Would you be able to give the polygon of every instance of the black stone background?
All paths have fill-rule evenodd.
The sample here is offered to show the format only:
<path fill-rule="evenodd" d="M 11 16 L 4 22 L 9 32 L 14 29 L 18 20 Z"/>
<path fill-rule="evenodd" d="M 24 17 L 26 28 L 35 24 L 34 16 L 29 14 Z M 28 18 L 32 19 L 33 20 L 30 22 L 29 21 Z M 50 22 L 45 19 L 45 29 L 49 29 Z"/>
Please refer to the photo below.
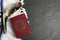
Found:
<path fill-rule="evenodd" d="M 25 0 L 25 5 L 24 6 L 27 12 L 29 18 L 31 30 L 32 30 L 32 34 L 24 37 L 23 40 L 60 40 L 60 0 Z"/>

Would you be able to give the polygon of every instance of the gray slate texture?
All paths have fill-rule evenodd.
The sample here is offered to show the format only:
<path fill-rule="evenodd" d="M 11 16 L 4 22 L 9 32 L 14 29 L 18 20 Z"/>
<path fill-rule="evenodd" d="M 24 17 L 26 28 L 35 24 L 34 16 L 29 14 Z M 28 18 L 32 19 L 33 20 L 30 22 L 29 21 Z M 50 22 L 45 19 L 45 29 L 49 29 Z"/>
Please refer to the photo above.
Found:
<path fill-rule="evenodd" d="M 25 4 L 24 7 L 25 7 L 29 18 L 31 30 L 32 30 L 32 34 L 29 35 L 24 37 L 23 40 L 60 40 L 60 0 L 25 0 Z"/>

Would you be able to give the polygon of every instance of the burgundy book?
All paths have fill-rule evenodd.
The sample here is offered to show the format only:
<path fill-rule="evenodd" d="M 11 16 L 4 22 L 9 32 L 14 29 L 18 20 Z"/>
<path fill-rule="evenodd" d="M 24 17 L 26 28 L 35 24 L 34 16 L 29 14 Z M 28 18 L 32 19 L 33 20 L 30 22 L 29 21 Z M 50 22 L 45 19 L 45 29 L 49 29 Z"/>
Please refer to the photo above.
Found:
<path fill-rule="evenodd" d="M 28 35 L 31 34 L 31 30 L 29 24 L 28 25 L 28 20 L 26 19 L 25 14 L 21 14 L 21 15 L 16 16 L 10 19 L 11 24 L 14 31 L 17 38 L 23 38 L 23 37 Z"/>

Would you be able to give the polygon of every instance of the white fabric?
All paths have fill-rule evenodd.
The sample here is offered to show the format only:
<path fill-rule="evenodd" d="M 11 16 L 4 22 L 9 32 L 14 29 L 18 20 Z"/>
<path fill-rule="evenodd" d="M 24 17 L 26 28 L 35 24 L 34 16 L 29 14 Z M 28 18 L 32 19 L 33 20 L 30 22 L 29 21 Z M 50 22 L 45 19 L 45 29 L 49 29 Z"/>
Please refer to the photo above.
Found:
<path fill-rule="evenodd" d="M 22 5 L 24 5 L 24 0 L 18 1 L 20 0 L 3 0 L 3 6 L 4 10 L 7 6 L 7 5 L 12 4 L 17 2 L 21 2 Z"/>
<path fill-rule="evenodd" d="M 19 39 L 16 38 L 12 29 L 11 25 L 9 21 L 9 19 L 18 15 L 20 15 L 24 13 L 26 16 L 26 18 L 28 18 L 26 12 L 24 8 L 21 9 L 23 10 L 19 9 L 15 12 L 12 14 L 14 15 L 12 15 L 8 18 L 7 25 L 7 34 L 2 34 L 2 40 L 14 40 L 12 39 L 17 40 L 23 40 L 19 38 Z M 23 11 L 23 13 L 20 12 Z"/>
<path fill-rule="evenodd" d="M 8 18 L 7 25 L 7 34 L 2 33 L 2 35 L 1 40 L 23 40 L 19 38 L 16 38 L 15 34 L 14 33 L 10 23 L 9 20 L 11 18 L 24 13 L 26 16 L 27 19 L 28 17 L 26 11 L 23 7 L 22 10 L 20 8 L 15 12 Z M 3 4 L 4 8 L 5 9 L 8 4 L 17 2 L 18 1 L 20 0 L 4 0 L 4 4 L 3 2 L 4 6 Z M 23 4 L 23 0 L 19 1 Z M 23 11 L 23 13 L 19 13 L 22 11 Z"/>
<path fill-rule="evenodd" d="M 8 19 L 7 24 L 7 34 L 5 34 L 3 33 L 1 37 L 1 40 L 23 40 L 19 38 L 20 39 L 17 39 L 14 33 L 10 23 Z"/>

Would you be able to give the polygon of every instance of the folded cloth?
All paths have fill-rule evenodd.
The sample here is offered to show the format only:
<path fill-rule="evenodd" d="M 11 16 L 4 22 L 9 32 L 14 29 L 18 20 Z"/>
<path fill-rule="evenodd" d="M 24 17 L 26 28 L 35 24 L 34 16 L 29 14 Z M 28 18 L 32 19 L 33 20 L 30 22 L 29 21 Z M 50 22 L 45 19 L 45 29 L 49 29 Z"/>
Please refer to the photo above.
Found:
<path fill-rule="evenodd" d="M 20 40 L 22 39 L 18 39 L 14 37 L 9 33 L 5 34 L 3 34 L 1 38 L 1 40 Z"/>
<path fill-rule="evenodd" d="M 3 0 L 3 7 L 4 11 L 7 7 L 10 7 L 7 5 L 13 4 L 17 2 L 20 2 L 23 6 L 24 4 L 24 0 L 19 1 L 21 0 Z"/>
<path fill-rule="evenodd" d="M 12 29 L 10 25 L 9 20 L 7 22 L 7 34 L 2 33 L 1 39 L 4 40 L 8 40 L 6 39 L 11 40 L 9 39 L 14 40 L 12 39 L 17 40 L 17 38 L 16 38 Z"/>
<path fill-rule="evenodd" d="M 1 40 L 22 40 L 23 39 L 17 38 L 15 37 L 14 33 L 11 27 L 11 26 L 9 21 L 10 18 L 14 17 L 14 16 L 17 16 L 17 15 L 21 14 L 20 12 L 21 12 L 21 9 L 19 9 L 11 15 L 10 17 L 8 17 L 8 19 L 7 19 L 7 34 L 2 33 L 2 37 L 1 37 Z M 5 10 L 6 7 L 7 7 L 7 5 L 9 5 L 12 2 L 12 3 L 21 2 L 23 6 L 24 3 L 23 3 L 23 0 L 20 1 L 19 0 L 3 0 L 3 8 Z M 26 12 L 24 8 L 22 8 L 23 9 L 23 13 L 25 13 L 26 18 L 28 18 Z M 13 2 L 12 1 L 13 1 Z"/>
<path fill-rule="evenodd" d="M 7 23 L 7 34 L 2 34 L 1 40 L 14 40 L 12 39 L 17 40 L 23 40 L 19 38 L 18 39 L 16 38 L 12 28 L 11 27 L 9 20 L 11 18 L 24 13 L 27 19 L 28 19 L 27 13 L 26 12 L 24 8 L 22 8 L 22 11 L 20 8 L 15 12 L 9 17 L 8 16 Z M 22 13 L 20 12 L 23 11 Z M 28 21 L 28 23 L 29 23 L 29 22 Z"/>
<path fill-rule="evenodd" d="M 1 40 L 21 40 L 20 38 L 18 39 L 14 36 L 14 33 L 8 20 L 7 23 L 7 34 L 2 33 Z"/>

